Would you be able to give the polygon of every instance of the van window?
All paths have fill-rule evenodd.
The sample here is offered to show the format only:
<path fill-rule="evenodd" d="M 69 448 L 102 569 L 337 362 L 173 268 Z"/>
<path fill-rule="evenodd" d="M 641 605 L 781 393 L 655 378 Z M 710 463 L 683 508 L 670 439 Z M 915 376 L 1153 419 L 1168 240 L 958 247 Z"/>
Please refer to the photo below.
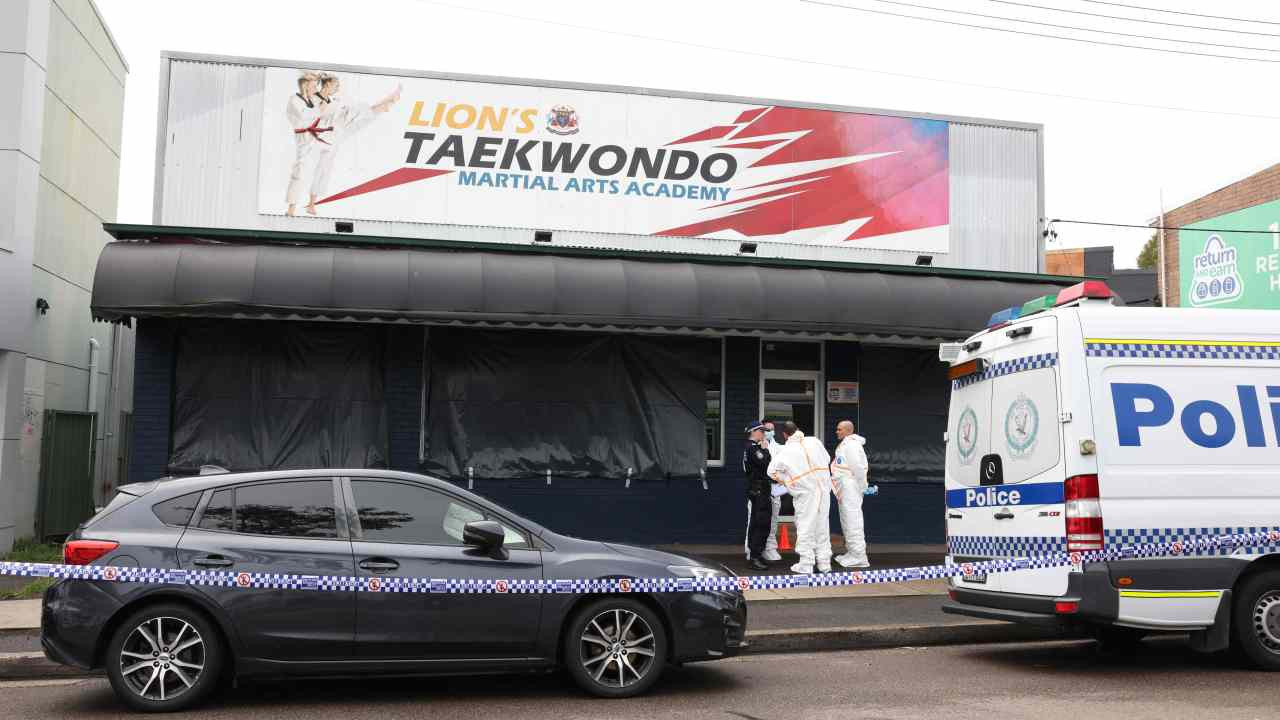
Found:
<path fill-rule="evenodd" d="M 975 486 L 980 485 L 979 466 L 980 459 L 990 452 L 990 419 L 992 384 L 991 380 L 979 380 L 960 385 L 965 381 L 953 382 L 948 422 L 948 439 L 946 451 L 946 471 L 952 480 L 964 485 Z"/>
<path fill-rule="evenodd" d="M 992 394 L 991 452 L 998 453 L 1002 459 L 1005 485 L 1027 480 L 1056 466 L 1060 457 L 1060 424 L 1058 420 L 1058 395 L 1055 367 L 1045 367 L 1032 370 L 1017 372 L 994 379 Z"/>

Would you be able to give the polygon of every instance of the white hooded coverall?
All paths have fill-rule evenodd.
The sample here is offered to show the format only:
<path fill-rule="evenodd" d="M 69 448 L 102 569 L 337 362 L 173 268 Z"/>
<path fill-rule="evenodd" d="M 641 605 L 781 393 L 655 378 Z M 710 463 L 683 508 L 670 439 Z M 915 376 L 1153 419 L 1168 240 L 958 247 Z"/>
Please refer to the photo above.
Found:
<path fill-rule="evenodd" d="M 773 456 L 768 471 L 770 477 L 786 486 L 794 501 L 797 533 L 796 551 L 801 559 L 792 569 L 798 572 L 812 572 L 815 564 L 820 571 L 829 571 L 832 555 L 829 518 L 831 485 L 830 466 L 831 458 L 821 441 L 798 431 L 789 437 L 778 453 Z"/>
<path fill-rule="evenodd" d="M 863 493 L 867 486 L 868 461 L 864 448 L 865 438 L 856 434 L 849 434 L 837 446 L 831 468 L 832 472 L 833 490 L 837 500 L 840 520 L 845 541 L 845 553 L 837 557 L 836 561 L 846 567 L 865 564 L 867 559 L 862 509 Z"/>

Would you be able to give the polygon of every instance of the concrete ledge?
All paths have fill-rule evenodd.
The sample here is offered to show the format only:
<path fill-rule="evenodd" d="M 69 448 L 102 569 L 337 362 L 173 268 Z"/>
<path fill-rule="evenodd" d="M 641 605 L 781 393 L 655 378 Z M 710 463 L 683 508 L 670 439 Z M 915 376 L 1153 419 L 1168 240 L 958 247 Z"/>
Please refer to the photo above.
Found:
<path fill-rule="evenodd" d="M 743 653 L 758 654 L 814 652 L 908 646 L 924 646 L 1037 641 L 1068 638 L 1075 636 L 1061 630 L 1007 623 L 976 621 L 971 623 L 931 625 L 880 625 L 828 628 L 804 628 L 777 630 L 747 631 L 746 638 L 749 644 Z"/>
<path fill-rule="evenodd" d="M 76 677 L 83 677 L 99 674 L 49 661 L 41 652 L 15 652 L 13 653 L 0 653 L 0 680 L 19 680 Z"/>

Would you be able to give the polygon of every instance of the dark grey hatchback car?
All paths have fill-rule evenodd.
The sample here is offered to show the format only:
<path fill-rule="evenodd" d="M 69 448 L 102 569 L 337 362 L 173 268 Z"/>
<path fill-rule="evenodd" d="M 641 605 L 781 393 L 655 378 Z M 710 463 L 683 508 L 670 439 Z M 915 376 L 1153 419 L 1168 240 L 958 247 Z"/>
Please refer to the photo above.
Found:
<path fill-rule="evenodd" d="M 172 711 L 198 703 L 226 677 L 390 674 L 394 675 L 541 672 L 561 667 L 586 691 L 604 697 L 628 697 L 649 689 L 666 665 L 734 656 L 743 645 L 747 606 L 740 592 L 588 594 L 549 593 L 463 594 L 326 590 L 62 580 L 45 592 L 41 641 L 49 659 L 82 668 L 104 668 L 119 699 L 138 711 Z M 392 577 L 533 580 L 727 576 L 726 568 L 669 552 L 561 536 L 446 482 L 408 473 L 366 470 L 307 470 L 203 475 L 123 486 L 111 502 L 66 541 L 66 562 L 109 566 L 349 577 Z"/>

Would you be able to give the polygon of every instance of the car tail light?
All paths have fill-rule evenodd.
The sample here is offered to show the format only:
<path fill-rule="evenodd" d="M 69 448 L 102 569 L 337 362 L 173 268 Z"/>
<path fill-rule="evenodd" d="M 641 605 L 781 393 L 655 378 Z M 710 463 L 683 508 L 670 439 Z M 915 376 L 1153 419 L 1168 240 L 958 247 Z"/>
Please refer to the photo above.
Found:
<path fill-rule="evenodd" d="M 1078 551 L 1101 550 L 1104 545 L 1104 529 L 1099 496 L 1099 485 L 1097 475 L 1082 475 L 1069 478 L 1065 481 L 1065 514 L 1067 548 L 1069 552 Z"/>
<path fill-rule="evenodd" d="M 91 540 L 70 540 L 64 543 L 63 552 L 64 563 L 68 565 L 88 565 L 105 555 L 115 550 L 120 545 L 113 541 Z"/>

